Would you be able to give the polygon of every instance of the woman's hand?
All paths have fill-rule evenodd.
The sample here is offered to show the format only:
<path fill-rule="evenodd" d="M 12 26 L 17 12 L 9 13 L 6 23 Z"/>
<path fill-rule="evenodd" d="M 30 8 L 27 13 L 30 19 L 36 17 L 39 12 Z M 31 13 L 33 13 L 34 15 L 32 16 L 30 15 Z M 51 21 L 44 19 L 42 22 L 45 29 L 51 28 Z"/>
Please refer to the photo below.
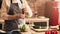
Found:
<path fill-rule="evenodd" d="M 20 18 L 25 18 L 25 14 L 17 14 L 17 17 Z"/>

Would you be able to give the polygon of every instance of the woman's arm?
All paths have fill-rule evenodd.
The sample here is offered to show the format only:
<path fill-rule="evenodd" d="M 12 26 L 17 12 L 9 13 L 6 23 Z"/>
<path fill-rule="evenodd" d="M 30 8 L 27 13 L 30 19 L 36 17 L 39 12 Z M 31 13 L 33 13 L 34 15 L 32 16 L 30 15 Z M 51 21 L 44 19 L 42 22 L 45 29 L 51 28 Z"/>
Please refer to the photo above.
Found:
<path fill-rule="evenodd" d="M 7 6 L 10 7 L 11 1 L 12 0 L 5 0 Z"/>
<path fill-rule="evenodd" d="M 25 12 L 26 17 L 32 17 L 32 13 L 33 14 L 31 9 L 26 0 L 22 0 L 24 9 L 24 14 Z"/>
<path fill-rule="evenodd" d="M 6 17 L 7 19 L 5 20 L 13 20 L 18 18 L 17 15 L 7 15 Z"/>
<path fill-rule="evenodd" d="M 25 16 L 24 14 L 18 14 L 14 15 L 8 15 L 6 16 L 7 20 L 12 20 L 22 18 L 22 19 L 26 17 Z"/>

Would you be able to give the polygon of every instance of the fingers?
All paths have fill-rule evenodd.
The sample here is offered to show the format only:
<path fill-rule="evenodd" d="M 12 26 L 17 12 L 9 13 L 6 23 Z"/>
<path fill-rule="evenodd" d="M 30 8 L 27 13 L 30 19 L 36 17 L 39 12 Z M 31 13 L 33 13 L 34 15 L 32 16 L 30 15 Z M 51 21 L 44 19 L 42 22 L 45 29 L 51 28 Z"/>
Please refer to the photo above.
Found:
<path fill-rule="evenodd" d="M 25 15 L 23 14 L 18 14 L 17 17 L 20 18 L 25 18 Z"/>

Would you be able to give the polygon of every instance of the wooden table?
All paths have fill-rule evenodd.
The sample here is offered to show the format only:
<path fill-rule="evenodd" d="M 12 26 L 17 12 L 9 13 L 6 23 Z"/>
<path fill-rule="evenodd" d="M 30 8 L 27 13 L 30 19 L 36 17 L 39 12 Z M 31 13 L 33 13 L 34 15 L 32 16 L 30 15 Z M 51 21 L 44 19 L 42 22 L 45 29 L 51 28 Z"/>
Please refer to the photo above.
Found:
<path fill-rule="evenodd" d="M 31 30 L 27 31 L 29 32 L 21 32 L 21 34 L 45 34 L 46 31 L 49 31 L 47 30 L 42 32 L 38 32 Z M 60 31 L 56 31 L 59 33 L 57 34 L 60 34 Z"/>
<path fill-rule="evenodd" d="M 45 29 L 40 29 L 43 30 L 47 30 L 49 27 L 49 18 L 24 18 L 27 20 L 25 21 L 33 24 L 35 22 L 43 22 L 47 23 L 47 28 Z M 4 29 L 4 20 L 0 20 L 0 24 L 2 24 L 2 29 Z"/>

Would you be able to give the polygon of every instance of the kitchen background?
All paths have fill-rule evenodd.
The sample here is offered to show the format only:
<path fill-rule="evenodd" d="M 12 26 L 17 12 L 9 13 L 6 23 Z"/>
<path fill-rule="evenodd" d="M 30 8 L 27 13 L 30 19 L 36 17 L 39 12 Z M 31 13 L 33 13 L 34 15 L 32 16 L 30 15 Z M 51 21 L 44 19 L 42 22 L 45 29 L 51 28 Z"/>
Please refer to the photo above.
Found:
<path fill-rule="evenodd" d="M 58 25 L 58 9 L 57 7 L 56 11 L 54 7 L 53 9 L 54 5 L 53 3 L 56 1 L 52 0 L 27 0 L 34 14 L 37 10 L 37 15 L 40 16 L 44 16 L 50 18 L 50 25 Z M 33 14 L 33 16 L 34 16 L 34 15 Z"/>
<path fill-rule="evenodd" d="M 58 25 L 58 20 L 59 18 L 58 17 L 59 13 L 58 15 L 58 10 L 57 6 L 56 6 L 54 6 L 55 2 L 56 4 L 57 5 L 58 5 L 57 2 L 53 0 L 27 0 L 29 5 L 31 8 L 33 12 L 33 17 L 36 15 L 34 15 L 37 10 L 37 15 L 40 16 L 44 16 L 50 18 L 50 22 L 49 20 L 50 24 L 51 25 Z M 4 9 L 6 8 L 2 8 L 2 12 L 6 11 Z M 53 7 L 57 7 L 55 8 Z M 4 5 L 3 4 L 3 6 L 4 6 Z"/>

